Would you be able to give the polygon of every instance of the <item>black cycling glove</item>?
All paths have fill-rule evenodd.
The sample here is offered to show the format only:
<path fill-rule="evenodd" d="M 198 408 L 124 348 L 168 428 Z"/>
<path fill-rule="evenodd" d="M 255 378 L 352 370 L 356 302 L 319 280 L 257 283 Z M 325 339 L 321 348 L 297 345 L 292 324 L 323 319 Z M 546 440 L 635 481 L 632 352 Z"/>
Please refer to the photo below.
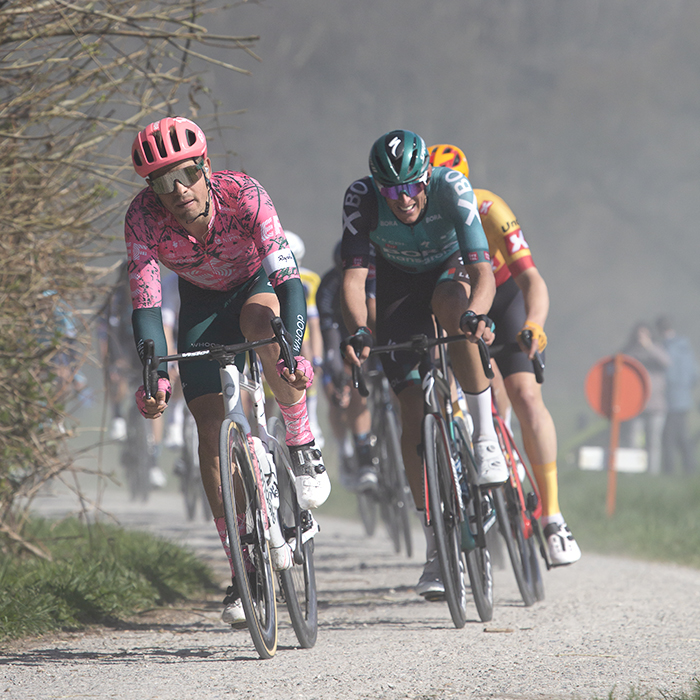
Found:
<path fill-rule="evenodd" d="M 476 315 L 474 311 L 468 310 L 460 317 L 460 329 L 471 333 L 475 333 L 480 321 L 484 321 L 486 328 L 490 328 L 491 332 L 495 332 L 495 324 L 489 317 L 483 314 Z"/>
<path fill-rule="evenodd" d="M 355 332 L 355 334 L 343 340 L 340 345 L 341 353 L 345 359 L 347 347 L 351 346 L 355 352 L 355 354 L 359 357 L 365 347 L 372 349 L 374 343 L 372 333 L 368 327 L 364 326 L 358 328 Z"/>

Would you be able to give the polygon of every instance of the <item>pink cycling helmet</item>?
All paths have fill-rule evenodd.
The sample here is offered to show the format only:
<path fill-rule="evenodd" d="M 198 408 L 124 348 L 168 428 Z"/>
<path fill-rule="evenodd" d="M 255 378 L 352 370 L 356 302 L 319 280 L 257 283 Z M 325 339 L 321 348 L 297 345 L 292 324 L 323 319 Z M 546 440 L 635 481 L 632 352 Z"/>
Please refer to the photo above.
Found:
<path fill-rule="evenodd" d="M 195 123 L 188 119 L 180 117 L 167 117 L 149 125 L 136 136 L 132 148 L 132 159 L 135 170 L 139 176 L 146 178 L 153 172 L 161 168 L 192 158 L 206 157 L 207 150 L 206 139 L 203 132 Z"/>

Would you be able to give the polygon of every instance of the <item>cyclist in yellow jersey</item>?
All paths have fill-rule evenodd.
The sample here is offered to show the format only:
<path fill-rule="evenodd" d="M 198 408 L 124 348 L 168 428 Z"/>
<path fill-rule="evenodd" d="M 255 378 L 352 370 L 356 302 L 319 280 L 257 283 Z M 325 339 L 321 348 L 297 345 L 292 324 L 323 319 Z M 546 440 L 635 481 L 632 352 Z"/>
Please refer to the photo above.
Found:
<path fill-rule="evenodd" d="M 520 424 L 525 450 L 534 470 L 543 502 L 542 523 L 552 565 L 571 564 L 580 558 L 581 552 L 561 513 L 558 500 L 558 485 L 556 459 L 557 445 L 554 422 L 544 403 L 540 386 L 536 381 L 531 362 L 536 350 L 543 352 L 547 342 L 544 326 L 549 310 L 549 297 L 546 283 L 535 266 L 529 246 L 511 209 L 501 197 L 487 190 L 474 189 L 479 212 L 488 243 L 497 289 L 493 303 L 488 315 L 496 324 L 495 339 L 490 350 L 502 375 L 506 391 Z M 466 157 L 458 147 L 443 144 L 429 147 L 431 163 L 435 166 L 451 167 L 468 176 L 469 170 Z M 532 331 L 533 339 L 531 347 L 524 347 L 520 334 L 524 329 Z"/>
<path fill-rule="evenodd" d="M 305 245 L 301 237 L 289 230 L 284 230 L 290 247 L 296 258 L 300 276 L 305 295 L 307 308 L 307 322 L 302 345 L 302 355 L 313 365 L 314 371 L 318 371 L 323 362 L 323 342 L 316 299 L 317 292 L 321 279 L 317 273 L 300 265 L 305 253 Z M 307 390 L 307 407 L 311 429 L 315 437 L 316 444 L 321 450 L 325 443 L 322 431 L 318 421 L 318 395 L 316 385 L 312 384 Z"/>

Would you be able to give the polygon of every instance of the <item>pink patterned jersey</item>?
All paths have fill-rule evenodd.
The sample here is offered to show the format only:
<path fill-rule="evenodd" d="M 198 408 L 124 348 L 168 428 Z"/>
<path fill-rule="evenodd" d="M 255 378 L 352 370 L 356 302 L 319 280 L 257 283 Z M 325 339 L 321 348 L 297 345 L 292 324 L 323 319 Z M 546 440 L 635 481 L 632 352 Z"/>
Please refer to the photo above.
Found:
<path fill-rule="evenodd" d="M 205 289 L 227 291 L 243 284 L 263 267 L 274 288 L 288 280 L 300 277 L 270 196 L 256 180 L 240 172 L 222 171 L 211 176 L 213 214 L 205 241 L 201 242 L 191 236 L 161 204 L 150 188 L 143 189 L 130 204 L 125 221 L 125 235 L 133 309 L 160 307 L 162 300 L 159 262 L 193 284 Z"/>

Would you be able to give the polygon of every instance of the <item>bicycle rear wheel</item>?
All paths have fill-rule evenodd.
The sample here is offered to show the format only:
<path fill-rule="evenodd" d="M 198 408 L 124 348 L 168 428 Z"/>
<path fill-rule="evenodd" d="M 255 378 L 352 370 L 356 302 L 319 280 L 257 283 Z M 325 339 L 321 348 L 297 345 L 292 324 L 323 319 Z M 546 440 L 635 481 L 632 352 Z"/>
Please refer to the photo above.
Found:
<path fill-rule="evenodd" d="M 516 581 L 525 606 L 531 606 L 536 602 L 535 581 L 531 564 L 531 557 L 532 549 L 528 544 L 524 534 L 523 526 L 522 513 L 517 492 L 508 480 L 503 487 L 491 489 L 498 518 L 500 532 L 504 538 Z"/>
<path fill-rule="evenodd" d="M 262 493 L 261 475 L 255 471 L 248 448 L 246 437 L 242 427 L 227 417 L 221 426 L 220 439 L 220 467 L 224 510 L 232 561 L 238 589 L 248 624 L 248 629 L 256 649 L 262 659 L 270 658 L 275 654 L 277 645 L 277 613 L 273 574 L 265 531 L 264 497 Z"/>
<path fill-rule="evenodd" d="M 460 517 L 458 500 L 445 427 L 442 417 L 436 414 L 429 414 L 424 417 L 422 433 L 424 461 L 427 490 L 427 508 L 430 523 L 433 527 L 445 592 L 445 596 L 453 622 L 457 628 L 462 628 L 466 622 L 466 600 L 465 567 L 461 549 Z"/>
<path fill-rule="evenodd" d="M 290 460 L 285 441 L 285 430 L 282 420 L 273 416 L 268 422 L 268 432 L 274 439 L 272 443 L 272 451 L 277 473 L 280 496 L 280 506 L 278 511 L 282 530 L 288 542 L 295 538 L 296 543 L 293 568 L 279 572 L 283 593 L 294 631 L 301 647 L 310 648 L 316 644 L 318 623 L 317 616 L 317 594 L 314 561 L 314 541 L 313 536 L 303 543 L 303 536 L 309 529 L 313 522 L 309 512 L 300 510 L 296 496 L 294 481 L 289 472 Z"/>

